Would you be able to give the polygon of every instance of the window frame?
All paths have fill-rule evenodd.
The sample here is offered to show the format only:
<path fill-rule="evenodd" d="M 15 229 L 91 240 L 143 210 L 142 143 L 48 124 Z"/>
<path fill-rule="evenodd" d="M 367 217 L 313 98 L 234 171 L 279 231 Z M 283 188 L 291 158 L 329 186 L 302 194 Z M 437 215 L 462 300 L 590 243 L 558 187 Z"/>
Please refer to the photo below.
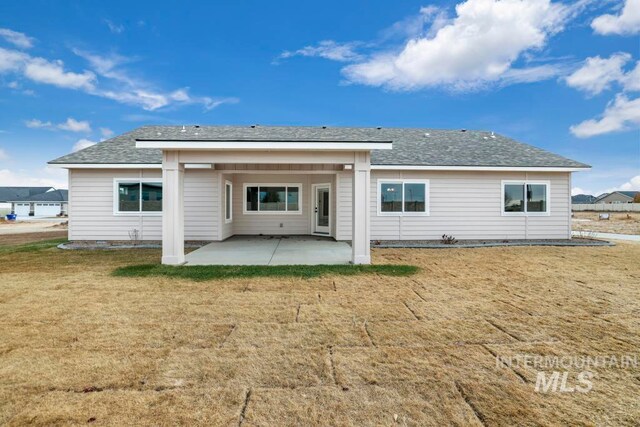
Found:
<path fill-rule="evenodd" d="M 243 214 L 248 215 L 303 215 L 303 208 L 302 204 L 303 200 L 303 187 L 302 183 L 243 183 L 243 191 L 242 198 Z M 285 194 L 288 194 L 289 188 L 298 188 L 298 203 L 299 209 L 295 211 L 289 211 L 288 208 L 288 197 L 285 197 L 285 205 L 287 210 L 283 211 L 260 211 L 260 204 L 258 201 L 258 210 L 255 211 L 247 209 L 247 199 L 246 201 L 247 189 L 250 187 L 258 187 L 258 195 L 260 192 L 260 187 L 285 187 Z"/>
<path fill-rule="evenodd" d="M 391 179 L 379 178 L 377 181 L 377 216 L 390 216 L 394 217 L 401 216 L 409 217 L 430 216 L 430 179 L 397 179 L 389 178 Z M 401 201 L 402 211 L 396 212 L 382 212 L 382 202 L 381 198 L 382 192 L 381 188 L 383 184 L 402 184 L 402 199 Z M 425 212 L 405 211 L 405 184 L 425 184 Z"/>
<path fill-rule="evenodd" d="M 506 217 L 511 216 L 519 217 L 526 216 L 551 216 L 551 184 L 549 180 L 501 180 L 501 215 Z M 527 193 L 526 186 L 529 185 L 546 185 L 546 212 L 527 212 Z M 524 212 L 505 212 L 505 185 L 520 185 L 524 186 Z"/>
<path fill-rule="evenodd" d="M 223 204 L 224 212 L 224 222 L 227 224 L 233 222 L 233 184 L 230 180 L 225 180 L 224 185 L 224 206 Z M 229 216 L 227 219 L 227 205 L 229 208 Z M 227 187 L 229 187 L 229 196 L 227 199 Z"/>
<path fill-rule="evenodd" d="M 156 211 L 142 211 L 142 184 L 148 183 L 151 184 L 161 184 L 163 191 L 163 199 L 162 203 L 164 204 L 164 184 L 162 178 L 114 178 L 113 191 L 113 216 L 162 216 L 164 210 Z M 139 211 L 119 211 L 119 184 L 137 184 L 140 186 L 139 197 Z"/>

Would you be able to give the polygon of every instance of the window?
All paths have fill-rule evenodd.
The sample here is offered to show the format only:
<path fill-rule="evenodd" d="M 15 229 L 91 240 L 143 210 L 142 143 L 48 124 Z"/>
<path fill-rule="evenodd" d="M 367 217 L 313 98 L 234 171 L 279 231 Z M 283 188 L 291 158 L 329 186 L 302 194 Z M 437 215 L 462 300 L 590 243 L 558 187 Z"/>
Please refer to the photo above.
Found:
<path fill-rule="evenodd" d="M 115 202 L 114 213 L 121 214 L 134 214 L 141 213 L 152 214 L 162 212 L 162 182 L 152 181 L 120 180 L 115 180 Z"/>
<path fill-rule="evenodd" d="M 532 216 L 539 215 L 549 215 L 550 212 L 548 203 L 550 186 L 548 182 L 508 181 L 503 181 L 503 198 L 502 203 L 503 207 L 502 212 L 504 216 L 517 215 L 528 215 Z"/>
<path fill-rule="evenodd" d="M 245 198 L 244 213 L 293 213 L 297 214 L 301 213 L 300 201 L 301 199 L 301 184 L 245 184 Z"/>
<path fill-rule="evenodd" d="M 232 222 L 232 183 L 229 181 L 225 181 L 225 223 L 229 223 Z"/>
<path fill-rule="evenodd" d="M 403 215 L 407 216 L 416 215 L 428 215 L 428 180 L 378 180 L 378 215 Z"/>

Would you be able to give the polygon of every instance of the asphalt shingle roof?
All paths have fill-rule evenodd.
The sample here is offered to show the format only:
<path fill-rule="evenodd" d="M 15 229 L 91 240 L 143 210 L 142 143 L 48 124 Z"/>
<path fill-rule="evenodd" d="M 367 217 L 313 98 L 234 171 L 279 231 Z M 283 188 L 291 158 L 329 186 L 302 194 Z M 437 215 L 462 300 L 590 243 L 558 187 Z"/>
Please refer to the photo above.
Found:
<path fill-rule="evenodd" d="M 392 141 L 393 150 L 372 150 L 372 165 L 428 166 L 483 166 L 506 167 L 590 167 L 587 165 L 488 131 L 463 130 L 444 130 L 421 128 L 359 128 L 337 127 L 227 126 L 144 126 L 74 153 L 52 160 L 50 164 L 153 164 L 162 162 L 161 150 L 135 148 L 135 140 L 239 141 L 358 142 L 369 142 Z"/>
<path fill-rule="evenodd" d="M 10 200 L 14 202 L 26 201 L 35 202 L 59 202 L 68 201 L 68 190 L 53 190 L 47 192 Z"/>
<path fill-rule="evenodd" d="M 32 195 L 44 193 L 52 189 L 52 187 L 0 187 L 0 202 L 16 201 L 22 198 L 32 196 Z"/>

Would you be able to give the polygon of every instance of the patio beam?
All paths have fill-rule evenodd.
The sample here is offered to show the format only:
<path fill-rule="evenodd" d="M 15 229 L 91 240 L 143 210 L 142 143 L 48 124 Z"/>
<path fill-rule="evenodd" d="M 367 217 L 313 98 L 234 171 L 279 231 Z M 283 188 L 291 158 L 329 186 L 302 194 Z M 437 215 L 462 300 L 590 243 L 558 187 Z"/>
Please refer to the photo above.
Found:
<path fill-rule="evenodd" d="M 164 151 L 162 168 L 163 172 L 163 200 L 162 223 L 162 264 L 175 265 L 184 264 L 185 260 L 184 247 L 184 164 L 179 162 L 179 153 L 174 151 Z"/>

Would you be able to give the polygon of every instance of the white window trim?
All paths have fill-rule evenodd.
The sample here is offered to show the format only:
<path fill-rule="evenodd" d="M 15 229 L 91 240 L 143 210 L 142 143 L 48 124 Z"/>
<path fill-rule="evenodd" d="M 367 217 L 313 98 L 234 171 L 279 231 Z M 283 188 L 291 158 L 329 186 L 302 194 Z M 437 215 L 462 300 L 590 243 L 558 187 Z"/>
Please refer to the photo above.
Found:
<path fill-rule="evenodd" d="M 407 217 L 420 216 L 430 216 L 430 183 L 428 179 L 391 179 L 379 178 L 377 181 L 377 216 L 403 216 Z M 425 212 L 404 212 L 404 184 L 425 184 Z M 381 187 L 383 183 L 394 184 L 403 184 L 402 199 L 402 212 L 383 212 L 382 210 L 381 193 L 382 195 Z"/>
<path fill-rule="evenodd" d="M 163 211 L 119 211 L 119 184 L 124 183 L 136 183 L 141 184 L 145 183 L 162 184 L 164 189 L 163 181 L 162 178 L 114 178 L 113 191 L 113 212 L 114 216 L 162 216 Z M 140 192 L 140 200 L 142 197 L 142 192 Z"/>
<path fill-rule="evenodd" d="M 551 216 L 551 186 L 550 181 L 546 180 L 501 180 L 501 212 L 502 216 L 514 216 L 518 217 L 527 216 Z M 546 185 L 546 212 L 527 212 L 526 185 Z M 517 185 L 525 185 L 524 202 L 524 212 L 505 212 L 505 186 L 510 184 Z"/>
<path fill-rule="evenodd" d="M 224 219 L 226 224 L 233 222 L 233 184 L 230 180 L 225 180 L 224 191 Z M 229 206 L 229 218 L 226 217 L 227 205 Z M 229 196 L 228 201 L 226 196 L 227 194 L 227 186 L 229 186 Z"/>
<path fill-rule="evenodd" d="M 242 196 L 243 214 L 248 215 L 302 215 L 303 185 L 300 183 L 244 183 Z M 296 211 L 259 211 L 261 210 L 253 211 L 247 210 L 247 204 L 246 195 L 248 187 L 286 187 L 286 192 L 288 192 L 288 188 L 293 187 L 298 187 L 298 203 L 299 209 Z M 285 201 L 287 208 L 288 206 L 288 201 Z M 258 210 L 259 208 L 259 202 L 258 204 Z"/>

